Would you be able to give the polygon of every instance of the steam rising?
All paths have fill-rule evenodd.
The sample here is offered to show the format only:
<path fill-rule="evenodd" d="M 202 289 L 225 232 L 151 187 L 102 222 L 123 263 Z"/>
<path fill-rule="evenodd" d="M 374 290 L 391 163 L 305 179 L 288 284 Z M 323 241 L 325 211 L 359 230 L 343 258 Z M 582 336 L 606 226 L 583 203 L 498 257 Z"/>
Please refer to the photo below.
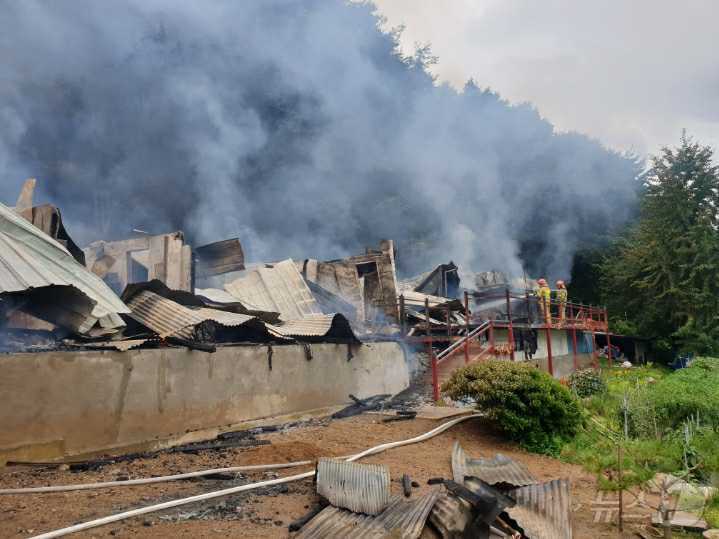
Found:
<path fill-rule="evenodd" d="M 255 0 L 176 3 L 165 0 L 123 2 L 0 0 L 0 178 L 0 198 L 12 204 L 25 177 L 39 177 L 42 198 L 61 206 L 69 231 L 79 243 L 129 236 L 133 227 L 159 233 L 182 228 L 194 243 L 239 236 L 251 260 L 274 260 L 287 257 L 329 259 L 353 253 L 384 238 L 396 239 L 403 272 L 413 273 L 449 259 L 475 270 L 500 269 L 519 275 L 524 265 L 533 273 L 566 278 L 575 247 L 625 220 L 633 202 L 637 163 L 577 134 L 559 134 L 528 105 L 510 106 L 497 95 L 469 83 L 462 94 L 435 84 L 423 68 L 423 57 L 399 58 L 394 37 L 380 32 L 371 6 L 328 0 Z"/>

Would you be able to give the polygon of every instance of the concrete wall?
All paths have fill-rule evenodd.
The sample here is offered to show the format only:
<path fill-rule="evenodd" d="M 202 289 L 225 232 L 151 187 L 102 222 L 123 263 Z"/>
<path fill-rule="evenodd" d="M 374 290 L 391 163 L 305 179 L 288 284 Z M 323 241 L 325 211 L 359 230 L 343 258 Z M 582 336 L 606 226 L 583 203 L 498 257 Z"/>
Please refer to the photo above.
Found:
<path fill-rule="evenodd" d="M 553 356 L 552 360 L 553 372 L 555 378 L 566 378 L 574 372 L 573 356 L 570 354 L 569 355 Z M 592 354 L 577 354 L 577 362 L 579 369 L 591 368 L 593 364 Z M 548 357 L 540 358 L 535 357 L 534 361 L 538 367 L 548 373 Z"/>
<path fill-rule="evenodd" d="M 552 358 L 553 373 L 556 378 L 568 377 L 574 370 L 574 364 L 571 346 L 568 339 L 568 330 L 562 330 L 552 329 L 551 334 Z M 544 371 L 548 373 L 548 354 L 546 332 L 544 329 L 539 329 L 537 335 L 537 351 L 531 361 Z M 592 367 L 592 355 L 584 353 L 577 353 L 577 362 L 580 369 Z M 508 343 L 508 331 L 505 329 L 495 329 L 495 344 Z M 518 360 L 523 360 L 523 352 L 517 351 L 514 358 Z"/>
<path fill-rule="evenodd" d="M 178 349 L 141 350 L 125 352 L 56 352 L 0 356 L 0 396 L 0 464 L 9 459 L 46 459 L 132 446 L 181 436 L 192 431 L 233 425 L 247 420 L 314 409 L 346 403 L 350 393 L 362 397 L 383 393 L 397 393 L 409 385 L 409 372 L 402 348 L 393 341 L 352 347 L 353 358 L 348 361 L 348 344 L 311 344 L 312 359 L 307 361 L 304 348 L 297 345 L 276 346 L 272 348 L 272 367 L 270 371 L 267 346 L 222 347 L 214 354 Z"/>

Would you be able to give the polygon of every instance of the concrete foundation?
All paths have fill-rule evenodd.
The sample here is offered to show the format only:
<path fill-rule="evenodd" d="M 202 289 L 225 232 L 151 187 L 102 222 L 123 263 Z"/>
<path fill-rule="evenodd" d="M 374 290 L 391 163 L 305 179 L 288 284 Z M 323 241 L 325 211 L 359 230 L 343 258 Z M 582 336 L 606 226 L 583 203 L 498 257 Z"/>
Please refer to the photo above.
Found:
<path fill-rule="evenodd" d="M 202 430 L 227 428 L 249 420 L 338 405 L 348 402 L 349 393 L 362 397 L 383 393 L 394 394 L 408 387 L 410 375 L 402 347 L 393 341 L 354 346 L 324 343 L 311 345 L 311 360 L 300 345 L 273 346 L 247 346 L 221 347 L 213 354 L 183 349 L 140 350 L 125 352 L 102 351 L 37 353 L 0 356 L 0 396 L 0 465 L 9 460 L 42 460 L 170 443 Z"/>

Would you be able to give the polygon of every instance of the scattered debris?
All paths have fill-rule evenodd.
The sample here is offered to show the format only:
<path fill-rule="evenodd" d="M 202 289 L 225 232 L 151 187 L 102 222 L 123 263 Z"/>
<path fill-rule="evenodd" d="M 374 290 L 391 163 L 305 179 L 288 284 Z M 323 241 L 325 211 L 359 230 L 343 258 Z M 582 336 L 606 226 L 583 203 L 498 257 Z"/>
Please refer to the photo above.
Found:
<path fill-rule="evenodd" d="M 306 524 L 316 516 L 324 509 L 328 506 L 328 502 L 324 499 L 320 499 L 320 501 L 303 516 L 295 520 L 289 524 L 288 528 L 290 532 L 294 532 L 298 531 Z"/>
<path fill-rule="evenodd" d="M 473 459 L 468 457 L 458 442 L 455 442 L 452 452 L 452 469 L 454 481 L 458 483 L 463 483 L 466 476 L 476 477 L 490 485 L 499 485 L 511 488 L 535 484 L 538 482 L 523 464 L 515 461 L 501 454 L 497 454 L 491 459 Z"/>
<path fill-rule="evenodd" d="M 404 496 L 408 498 L 411 496 L 412 490 L 412 483 L 409 475 L 405 474 L 403 474 L 401 481 L 402 482 L 403 492 Z"/>
<path fill-rule="evenodd" d="M 562 479 L 544 483 L 526 486 L 511 491 L 507 493 L 516 500 L 516 506 L 506 509 L 511 521 L 516 523 L 515 527 L 530 539 L 572 539 L 571 508 L 571 498 L 569 481 Z"/>
<path fill-rule="evenodd" d="M 316 479 L 318 494 L 329 501 L 333 506 L 348 509 L 354 512 L 370 515 L 377 515 L 383 511 L 390 501 L 390 480 L 389 471 L 386 466 L 362 464 L 326 458 L 321 458 L 318 462 Z"/>
<path fill-rule="evenodd" d="M 194 254 L 196 259 L 195 270 L 195 276 L 197 280 L 207 279 L 207 278 L 232 272 L 244 270 L 245 264 L 244 253 L 240 242 L 238 238 L 233 238 L 201 246 L 194 249 Z"/>
<path fill-rule="evenodd" d="M 348 395 L 355 403 L 332 414 L 332 418 L 335 419 L 350 417 L 381 408 L 390 397 L 392 396 L 388 394 L 384 394 L 365 398 L 367 399 L 359 399 L 353 395 Z"/>
<path fill-rule="evenodd" d="M 408 539 L 417 539 L 421 534 L 428 516 L 439 495 L 439 491 L 435 489 L 429 493 L 410 501 L 400 496 L 392 498 L 388 506 L 377 516 L 365 515 L 334 507 L 327 507 L 302 528 L 295 539 L 378 539 L 385 538 Z"/>
<path fill-rule="evenodd" d="M 386 418 L 381 421 L 384 423 L 386 423 L 398 421 L 413 420 L 417 417 L 417 411 L 412 411 L 398 410 L 396 415 L 391 417 Z"/>

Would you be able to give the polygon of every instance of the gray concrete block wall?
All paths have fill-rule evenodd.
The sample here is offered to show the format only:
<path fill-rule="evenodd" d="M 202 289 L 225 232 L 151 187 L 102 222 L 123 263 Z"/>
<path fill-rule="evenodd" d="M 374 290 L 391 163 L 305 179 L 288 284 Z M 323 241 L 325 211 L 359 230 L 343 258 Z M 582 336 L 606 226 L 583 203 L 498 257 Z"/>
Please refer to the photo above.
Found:
<path fill-rule="evenodd" d="M 304 348 L 297 345 L 273 346 L 271 371 L 267 345 L 223 347 L 213 354 L 183 349 L 138 350 L 126 352 L 102 351 L 17 354 L 0 356 L 2 405 L 0 409 L 0 463 L 12 458 L 48 459 L 125 447 L 180 436 L 193 431 L 236 424 L 249 420 L 348 403 L 350 393 L 362 397 L 383 393 L 395 394 L 409 386 L 409 371 L 402 347 L 393 341 L 352 346 L 352 358 L 348 360 L 348 345 L 322 343 L 311 345 L 312 359 L 307 361 Z"/>

